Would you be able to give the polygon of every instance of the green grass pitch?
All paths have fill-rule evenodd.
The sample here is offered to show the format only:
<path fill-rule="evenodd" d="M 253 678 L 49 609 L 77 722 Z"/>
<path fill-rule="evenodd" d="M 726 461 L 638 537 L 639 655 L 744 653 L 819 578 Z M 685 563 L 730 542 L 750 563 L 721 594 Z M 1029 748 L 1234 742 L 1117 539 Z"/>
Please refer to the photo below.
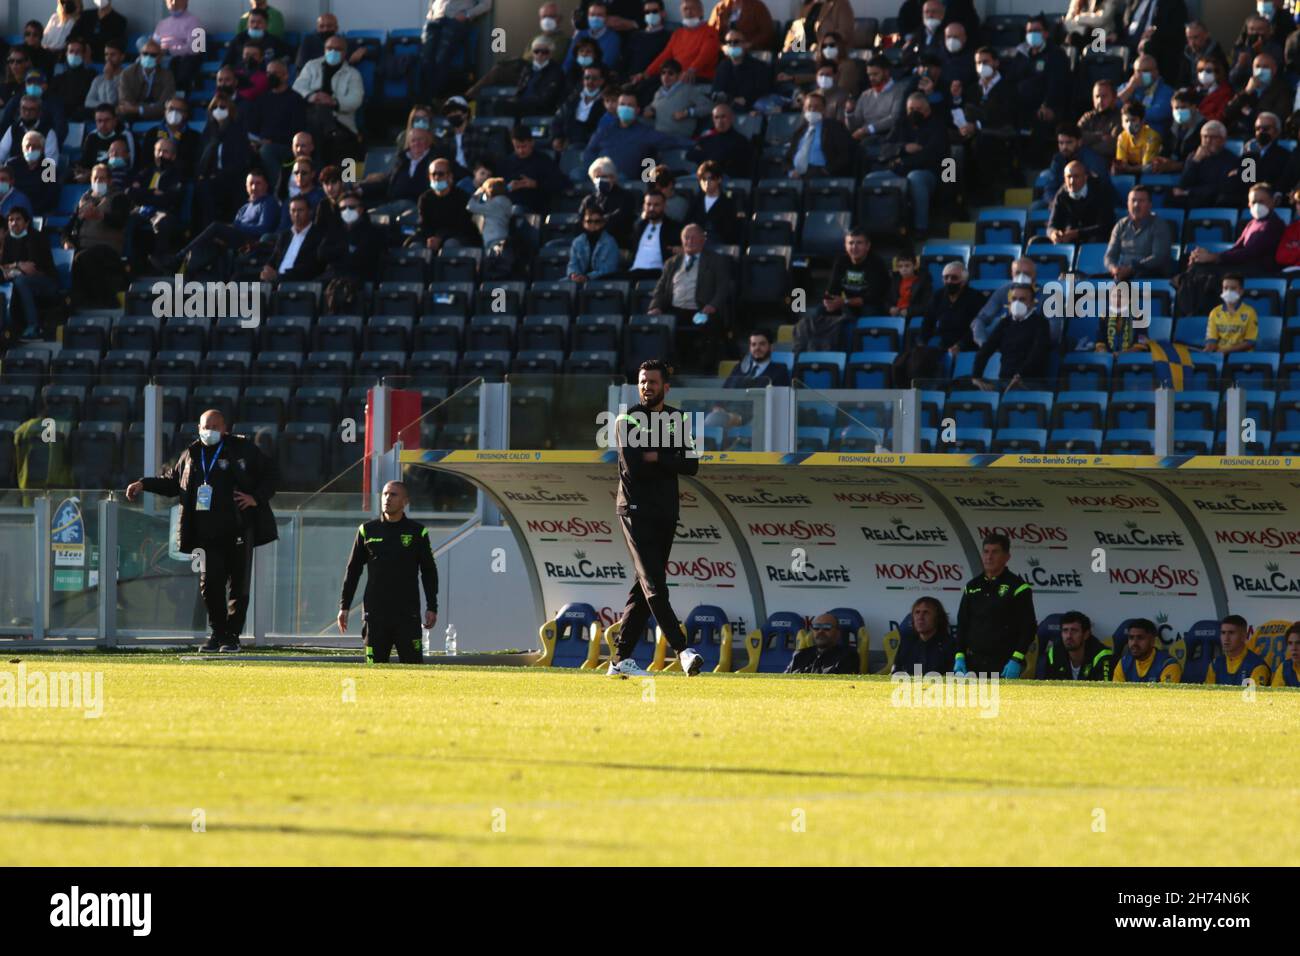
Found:
<path fill-rule="evenodd" d="M 1300 762 L 1295 761 L 1300 693 L 1155 686 L 1069 686 L 1024 682 L 1001 686 L 998 717 L 982 718 L 977 710 L 898 708 L 886 679 L 659 675 L 652 683 L 556 669 L 179 662 L 174 655 L 20 655 L 9 651 L 0 668 L 16 674 L 19 655 L 28 671 L 97 670 L 104 674 L 104 713 L 98 720 L 68 709 L 0 708 L 0 865 L 677 865 L 1300 864 L 1300 831 L 1288 821 L 1300 798 Z"/>

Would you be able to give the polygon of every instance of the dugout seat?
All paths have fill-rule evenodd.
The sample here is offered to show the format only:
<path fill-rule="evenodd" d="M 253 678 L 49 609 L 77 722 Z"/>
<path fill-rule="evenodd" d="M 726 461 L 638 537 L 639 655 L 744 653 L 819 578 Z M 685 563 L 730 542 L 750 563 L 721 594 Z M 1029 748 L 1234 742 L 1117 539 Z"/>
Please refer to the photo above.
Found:
<path fill-rule="evenodd" d="M 1182 662 L 1183 666 L 1182 684 L 1203 684 L 1211 661 L 1221 652 L 1220 631 L 1220 622 L 1216 619 L 1199 620 L 1185 630 L 1183 638 L 1186 650 L 1186 655 Z"/>
<path fill-rule="evenodd" d="M 841 639 L 857 650 L 859 659 L 858 673 L 863 674 L 869 673 L 868 664 L 870 639 L 863 616 L 856 609 L 845 607 L 836 607 L 827 612 L 836 618 L 840 631 Z"/>
<path fill-rule="evenodd" d="M 533 666 L 575 666 L 584 670 L 594 670 L 600 665 L 600 652 L 604 630 L 598 613 L 591 604 L 573 602 L 563 606 L 555 618 L 544 623 L 539 629 L 542 653 Z"/>
<path fill-rule="evenodd" d="M 790 662 L 796 650 L 806 638 L 803 615 L 791 612 L 773 612 L 763 626 L 750 632 L 746 637 L 747 661 L 741 672 L 783 673 Z"/>

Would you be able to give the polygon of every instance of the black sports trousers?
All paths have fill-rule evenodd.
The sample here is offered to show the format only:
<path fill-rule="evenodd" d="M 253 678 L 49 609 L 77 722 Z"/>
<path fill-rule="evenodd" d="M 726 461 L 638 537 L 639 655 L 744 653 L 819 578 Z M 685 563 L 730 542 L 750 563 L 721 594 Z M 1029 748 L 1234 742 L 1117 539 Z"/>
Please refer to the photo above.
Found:
<path fill-rule="evenodd" d="M 619 515 L 620 525 L 632 558 L 636 575 L 621 620 L 621 627 L 616 652 L 616 662 L 633 657 L 638 642 L 642 637 L 651 614 L 674 650 L 679 653 L 688 646 L 681 632 L 679 621 L 669 602 L 667 582 L 667 566 L 676 528 L 676 521 L 659 518 Z"/>
<path fill-rule="evenodd" d="M 388 663 L 393 647 L 397 650 L 399 663 L 420 664 L 423 660 L 421 622 L 418 617 L 393 620 L 374 619 L 367 616 L 363 623 L 362 632 L 366 663 Z"/>
<path fill-rule="evenodd" d="M 243 629 L 249 602 L 250 585 L 254 546 L 250 530 L 241 539 L 231 536 L 218 539 L 200 540 L 196 546 L 204 551 L 203 571 L 200 576 L 200 592 L 206 608 L 212 635 L 219 640 L 237 640 Z"/>

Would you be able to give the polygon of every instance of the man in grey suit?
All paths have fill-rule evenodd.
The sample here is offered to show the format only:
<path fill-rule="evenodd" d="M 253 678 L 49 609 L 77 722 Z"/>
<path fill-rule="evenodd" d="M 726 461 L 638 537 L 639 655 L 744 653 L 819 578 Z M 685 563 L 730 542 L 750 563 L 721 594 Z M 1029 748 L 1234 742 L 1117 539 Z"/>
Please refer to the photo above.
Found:
<path fill-rule="evenodd" d="M 656 286 L 648 314 L 673 314 L 676 318 L 676 342 L 680 365 L 694 371 L 713 373 L 716 369 L 718 347 L 724 335 L 724 312 L 730 296 L 729 263 L 722 255 L 704 248 L 707 233 L 699 226 L 691 223 L 681 231 L 682 252 L 667 260 Z"/>

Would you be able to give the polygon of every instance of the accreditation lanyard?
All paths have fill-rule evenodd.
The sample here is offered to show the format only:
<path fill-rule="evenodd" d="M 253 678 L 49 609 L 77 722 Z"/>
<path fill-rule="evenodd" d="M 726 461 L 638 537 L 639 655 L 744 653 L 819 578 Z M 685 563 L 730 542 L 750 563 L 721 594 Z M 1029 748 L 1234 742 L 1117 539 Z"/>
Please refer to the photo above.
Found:
<path fill-rule="evenodd" d="M 224 443 L 224 438 L 218 445 L 210 464 L 207 458 L 205 450 L 201 450 L 201 466 L 203 470 L 203 482 L 197 490 L 196 501 L 196 511 L 211 511 L 212 489 L 208 481 L 208 477 L 219 456 Z"/>

